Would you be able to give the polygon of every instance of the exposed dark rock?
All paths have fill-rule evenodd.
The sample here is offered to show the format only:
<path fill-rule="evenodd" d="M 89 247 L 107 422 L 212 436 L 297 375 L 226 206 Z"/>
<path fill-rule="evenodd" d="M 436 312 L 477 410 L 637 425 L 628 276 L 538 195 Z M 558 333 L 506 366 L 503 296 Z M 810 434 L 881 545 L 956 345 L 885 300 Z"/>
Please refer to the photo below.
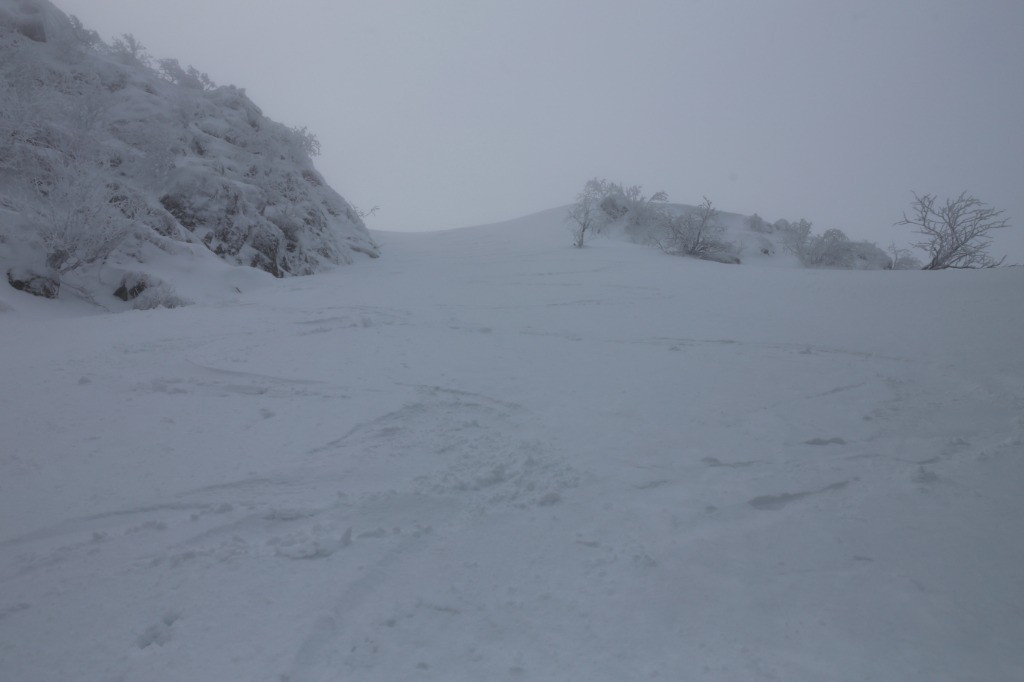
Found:
<path fill-rule="evenodd" d="M 118 288 L 114 291 L 113 295 L 123 301 L 128 301 L 134 299 L 149 287 L 149 280 L 143 275 L 131 273 L 124 276 Z"/>
<path fill-rule="evenodd" d="M 14 289 L 53 300 L 58 297 L 60 286 L 59 280 L 54 275 L 42 274 L 23 269 L 13 268 L 7 272 L 8 282 Z"/>

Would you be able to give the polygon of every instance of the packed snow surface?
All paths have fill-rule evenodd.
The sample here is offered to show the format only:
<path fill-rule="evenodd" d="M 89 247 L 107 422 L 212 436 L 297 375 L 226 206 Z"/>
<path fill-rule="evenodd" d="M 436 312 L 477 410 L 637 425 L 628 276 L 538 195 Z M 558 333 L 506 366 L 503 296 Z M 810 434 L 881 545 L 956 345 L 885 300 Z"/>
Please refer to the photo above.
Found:
<path fill-rule="evenodd" d="M 302 279 L 258 278 L 187 308 L 108 314 L 3 289 L 0 306 L 0 679 L 13 681 L 668 680 L 1010 681 L 1024 679 L 1024 303 L 1024 270 L 868 272 L 723 265 L 667 256 L 649 248 L 603 239 L 573 250 L 559 210 L 496 226 L 429 234 L 376 234 L 386 258 Z"/>

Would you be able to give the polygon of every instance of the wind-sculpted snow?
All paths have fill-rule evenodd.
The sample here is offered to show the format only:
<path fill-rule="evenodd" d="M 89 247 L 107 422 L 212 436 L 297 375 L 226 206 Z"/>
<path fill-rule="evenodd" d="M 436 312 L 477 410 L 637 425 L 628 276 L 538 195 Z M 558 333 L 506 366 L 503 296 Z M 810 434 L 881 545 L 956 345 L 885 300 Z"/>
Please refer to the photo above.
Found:
<path fill-rule="evenodd" d="M 332 680 L 831 680 L 942 681 L 1019 679 L 1024 668 L 1022 608 L 1024 437 L 1024 320 L 1019 313 L 1020 269 L 967 272 L 868 272 L 736 267 L 668 256 L 646 247 L 600 239 L 579 250 L 569 246 L 559 210 L 503 225 L 424 235 L 376 234 L 391 256 L 312 277 L 275 280 L 234 300 L 122 315 L 43 314 L 16 301 L 0 320 L 0 618 L 0 679 L 33 682 L 60 680 L 233 680 L 309 682 Z"/>
<path fill-rule="evenodd" d="M 379 253 L 357 212 L 324 181 L 309 159 L 320 144 L 307 131 L 290 129 L 271 120 L 238 87 L 217 87 L 196 69 L 184 70 L 173 60 L 152 61 L 140 45 L 104 45 L 95 34 L 71 21 L 46 0 L 0 0 L 0 262 L 5 273 L 14 265 L 52 273 L 58 281 L 76 269 L 100 269 L 84 289 L 97 296 L 95 280 L 122 272 L 130 276 L 153 271 L 152 262 L 165 255 L 194 260 L 211 252 L 231 264 L 256 267 L 278 277 L 309 274 L 352 261 L 357 253 L 374 257 Z"/>

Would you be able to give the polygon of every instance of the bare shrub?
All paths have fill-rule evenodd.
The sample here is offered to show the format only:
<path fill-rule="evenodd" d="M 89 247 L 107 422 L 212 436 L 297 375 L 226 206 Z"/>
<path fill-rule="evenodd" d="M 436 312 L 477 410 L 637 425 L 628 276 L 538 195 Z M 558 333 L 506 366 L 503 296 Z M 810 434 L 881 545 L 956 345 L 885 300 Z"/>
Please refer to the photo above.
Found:
<path fill-rule="evenodd" d="M 910 225 L 915 227 L 915 233 L 922 235 L 922 240 L 912 245 L 927 252 L 929 260 L 922 269 L 933 270 L 953 268 L 990 268 L 999 266 L 1005 261 L 1005 257 L 996 260 L 987 253 L 992 241 L 989 232 L 1009 226 L 1008 220 L 1001 217 L 1004 211 L 991 208 L 970 194 L 964 192 L 954 199 L 946 199 L 944 204 L 937 203 L 937 198 L 930 194 L 919 195 L 915 192 L 910 214 L 904 213 L 902 219 L 895 225 Z"/>
<path fill-rule="evenodd" d="M 51 173 L 36 185 L 38 213 L 35 231 L 44 246 L 47 266 L 60 276 L 82 266 L 105 260 L 130 233 L 131 223 L 125 213 L 129 200 L 80 163 L 65 158 L 51 168 Z"/>
<path fill-rule="evenodd" d="M 679 215 L 667 218 L 664 222 L 664 236 L 657 240 L 657 244 L 664 252 L 674 255 L 690 256 L 703 259 L 730 262 L 739 262 L 733 257 L 729 257 L 733 249 L 731 245 L 723 239 L 724 229 L 717 221 L 718 212 L 708 198 L 704 197 L 700 205 Z"/>

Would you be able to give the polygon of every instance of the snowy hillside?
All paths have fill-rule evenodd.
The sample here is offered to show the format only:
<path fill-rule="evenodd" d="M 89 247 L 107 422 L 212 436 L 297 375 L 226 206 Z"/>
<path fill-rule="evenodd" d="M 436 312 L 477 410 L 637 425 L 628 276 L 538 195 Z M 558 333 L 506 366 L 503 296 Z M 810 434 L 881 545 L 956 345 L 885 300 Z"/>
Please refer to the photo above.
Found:
<path fill-rule="evenodd" d="M 129 289 L 147 276 L 150 283 L 156 278 L 146 264 L 166 254 L 197 261 L 214 253 L 229 264 L 251 266 L 278 276 L 310 274 L 353 259 L 354 254 L 378 255 L 359 215 L 318 174 L 309 156 L 317 152 L 318 141 L 305 130 L 294 130 L 266 118 L 240 88 L 215 86 L 205 74 L 170 59 L 154 60 L 129 37 L 110 46 L 45 0 L 0 0 L 0 264 L 13 282 L 22 273 L 59 280 L 80 278 L 77 284 L 108 299 L 127 274 Z"/>
<path fill-rule="evenodd" d="M 264 279 L 258 292 L 174 310 L 82 315 L 9 290 L 0 294 L 0 376 L 0 680 L 198 680 L 305 681 L 482 680 L 943 681 L 1024 679 L 1024 533 L 1024 368 L 1023 270 L 873 272 L 722 266 L 605 238 L 574 250 L 559 209 L 500 225 L 430 234 L 376 234 L 390 257 L 306 278 Z"/>

